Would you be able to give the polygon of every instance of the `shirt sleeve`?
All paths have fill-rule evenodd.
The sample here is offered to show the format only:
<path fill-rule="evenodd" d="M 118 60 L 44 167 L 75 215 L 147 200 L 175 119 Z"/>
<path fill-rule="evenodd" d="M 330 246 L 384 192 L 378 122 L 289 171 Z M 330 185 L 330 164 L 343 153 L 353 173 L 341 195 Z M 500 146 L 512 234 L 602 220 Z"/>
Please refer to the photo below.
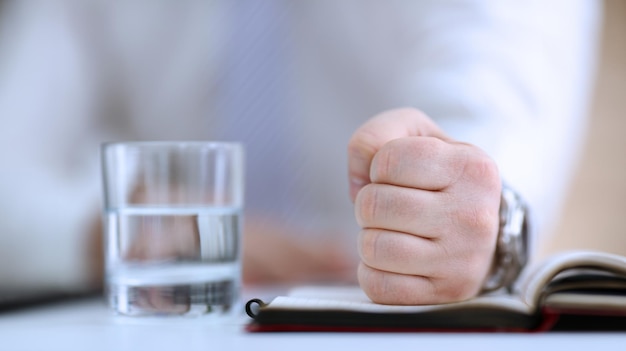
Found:
<path fill-rule="evenodd" d="M 52 292 L 74 291 L 89 288 L 89 233 L 87 229 L 93 226 L 99 214 L 98 138 L 93 135 L 90 117 L 93 113 L 93 80 L 77 39 L 70 27 L 63 3 L 7 3 L 3 9 L 0 33 L 4 34 L 0 40 L 0 117 L 0 161 L 2 165 L 0 184 L 0 286 L 6 290 Z"/>
<path fill-rule="evenodd" d="M 423 39 L 418 41 L 406 67 L 409 74 L 404 84 L 404 100 L 421 109 L 436 120 L 448 133 L 458 140 L 472 143 L 484 149 L 497 163 L 504 181 L 519 192 L 529 204 L 534 247 L 553 229 L 584 139 L 594 75 L 602 8 L 598 1 L 493 1 L 441 2 L 430 7 L 412 34 Z"/>
<path fill-rule="evenodd" d="M 454 139 L 476 145 L 486 151 L 497 163 L 503 180 L 529 203 L 533 248 L 550 233 L 559 216 L 559 211 L 583 144 L 595 68 L 602 12 L 602 2 L 590 0 L 511 1 L 507 0 L 480 1 L 476 0 L 454 1 L 427 0 L 413 1 L 383 1 L 305 2 L 294 5 L 300 17 L 296 24 L 298 65 L 295 70 L 298 75 L 302 119 L 298 122 L 306 126 L 309 152 L 306 158 L 310 164 L 328 167 L 326 188 L 331 188 L 343 174 L 330 174 L 344 166 L 346 161 L 335 153 L 318 151 L 324 148 L 336 150 L 343 146 L 329 135 L 349 135 L 369 117 L 388 109 L 410 106 L 422 110 L 433 119 Z M 332 212 L 350 218 L 342 208 Z M 317 141 L 327 139 L 323 146 Z M 334 128 L 320 128 L 330 124 Z"/>

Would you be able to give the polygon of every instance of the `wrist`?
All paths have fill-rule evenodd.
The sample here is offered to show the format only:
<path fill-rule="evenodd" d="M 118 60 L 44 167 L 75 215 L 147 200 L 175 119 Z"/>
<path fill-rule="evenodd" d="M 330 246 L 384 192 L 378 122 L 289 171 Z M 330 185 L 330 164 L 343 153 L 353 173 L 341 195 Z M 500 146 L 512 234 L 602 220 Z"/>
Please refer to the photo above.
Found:
<path fill-rule="evenodd" d="M 491 273 L 483 285 L 482 292 L 484 293 L 506 288 L 511 291 L 517 279 L 528 260 L 528 210 L 526 205 L 522 198 L 511 188 L 503 184 L 502 188 L 499 215 L 499 227 L 494 258 Z"/>

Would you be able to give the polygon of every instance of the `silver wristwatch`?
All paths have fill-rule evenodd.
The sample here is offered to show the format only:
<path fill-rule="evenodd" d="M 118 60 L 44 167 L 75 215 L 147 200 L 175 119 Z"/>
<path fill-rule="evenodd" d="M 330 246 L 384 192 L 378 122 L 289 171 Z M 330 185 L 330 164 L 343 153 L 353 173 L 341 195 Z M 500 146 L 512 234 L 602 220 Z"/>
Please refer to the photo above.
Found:
<path fill-rule="evenodd" d="M 482 293 L 491 292 L 502 288 L 506 288 L 511 292 L 515 282 L 528 260 L 528 210 L 526 204 L 518 194 L 508 186 L 504 185 L 502 187 L 500 210 L 500 222 L 493 267 L 491 274 L 483 285 Z"/>

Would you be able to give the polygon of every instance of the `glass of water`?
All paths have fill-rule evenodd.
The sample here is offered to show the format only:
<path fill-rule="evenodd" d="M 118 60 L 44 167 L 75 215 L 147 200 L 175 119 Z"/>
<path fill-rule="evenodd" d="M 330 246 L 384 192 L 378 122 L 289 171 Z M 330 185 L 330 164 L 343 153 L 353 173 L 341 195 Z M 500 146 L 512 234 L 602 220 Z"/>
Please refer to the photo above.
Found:
<path fill-rule="evenodd" d="M 104 144 L 101 149 L 104 192 L 105 262 L 105 291 L 109 305 L 121 315 L 201 315 L 209 313 L 226 314 L 238 300 L 241 282 L 241 241 L 244 177 L 244 152 L 241 143 L 213 142 L 122 142 Z"/>

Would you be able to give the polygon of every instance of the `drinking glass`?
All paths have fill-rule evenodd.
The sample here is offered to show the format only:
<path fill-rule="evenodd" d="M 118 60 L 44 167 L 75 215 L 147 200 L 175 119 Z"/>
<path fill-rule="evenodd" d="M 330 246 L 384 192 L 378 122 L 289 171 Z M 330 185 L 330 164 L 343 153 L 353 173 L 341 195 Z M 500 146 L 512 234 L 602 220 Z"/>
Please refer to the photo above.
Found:
<path fill-rule="evenodd" d="M 244 152 L 241 143 L 221 142 L 120 142 L 103 144 L 101 150 L 103 175 L 105 248 L 105 293 L 109 304 L 116 312 L 126 315 L 182 315 L 227 314 L 238 300 L 241 283 L 241 241 L 244 183 Z"/>

